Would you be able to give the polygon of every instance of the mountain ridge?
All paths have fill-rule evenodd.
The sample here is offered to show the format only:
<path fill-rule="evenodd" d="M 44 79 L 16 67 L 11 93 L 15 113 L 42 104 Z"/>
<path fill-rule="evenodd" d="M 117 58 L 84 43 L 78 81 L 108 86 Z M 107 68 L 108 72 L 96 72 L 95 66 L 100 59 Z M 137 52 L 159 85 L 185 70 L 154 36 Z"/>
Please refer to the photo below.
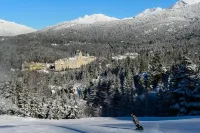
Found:
<path fill-rule="evenodd" d="M 189 6 L 200 3 L 200 0 L 179 0 L 179 1 L 175 3 L 172 7 L 173 8 L 182 8 L 188 6 Z"/>
<path fill-rule="evenodd" d="M 0 36 L 14 36 L 18 35 L 23 34 L 34 32 L 36 31 L 35 29 L 28 27 L 24 25 L 18 24 L 14 22 L 7 21 L 2 19 L 0 19 Z"/>
<path fill-rule="evenodd" d="M 159 7 L 156 8 L 150 8 L 145 10 L 137 15 L 136 16 L 136 17 L 140 17 L 153 14 L 163 10 L 165 10 Z"/>
<path fill-rule="evenodd" d="M 81 25 L 91 25 L 99 23 L 109 23 L 114 21 L 118 21 L 131 20 L 135 18 L 140 18 L 145 17 L 145 18 L 149 16 L 149 15 L 153 15 L 158 13 L 167 11 L 171 9 L 176 9 L 183 8 L 194 5 L 200 3 L 200 0 L 179 0 L 179 1 L 175 3 L 172 7 L 172 8 L 163 9 L 159 7 L 146 9 L 142 12 L 138 14 L 134 17 L 130 17 L 119 19 L 114 17 L 110 17 L 103 14 L 98 14 L 86 15 L 70 21 L 66 21 L 56 24 L 52 26 L 45 27 L 38 31 L 40 31 L 59 30 L 68 28 Z M 28 27 L 24 25 L 19 24 L 0 19 L 0 36 L 14 36 L 18 35 L 23 34 L 34 32 L 36 31 L 35 29 Z"/>
<path fill-rule="evenodd" d="M 76 27 L 78 25 L 82 25 L 82 26 L 86 24 L 87 25 L 93 25 L 97 23 L 102 23 L 104 24 L 108 22 L 118 21 L 131 20 L 135 18 L 141 19 L 141 18 L 145 17 L 145 18 L 149 16 L 150 15 L 155 15 L 159 13 L 162 14 L 161 12 L 163 12 L 163 14 L 166 14 L 168 12 L 172 12 L 169 10 L 173 9 L 173 10 L 177 9 L 178 10 L 179 8 L 183 8 L 197 4 L 200 2 L 200 0 L 180 0 L 174 4 L 172 8 L 170 8 L 164 9 L 159 7 L 153 8 L 149 8 L 138 14 L 134 17 L 128 17 L 120 19 L 112 17 L 107 16 L 103 14 L 100 14 L 86 15 L 82 17 L 80 17 L 74 20 L 69 21 L 65 21 L 57 24 L 53 26 L 45 27 L 47 28 L 42 29 L 42 31 L 51 30 L 59 30 L 68 28 L 72 27 Z"/>
<path fill-rule="evenodd" d="M 110 17 L 103 14 L 93 14 L 91 15 L 86 15 L 82 17 L 80 17 L 76 19 L 69 21 L 65 21 L 57 24 L 53 26 L 49 26 L 45 28 L 44 28 L 40 31 L 47 31 L 53 28 L 55 30 L 59 30 L 63 28 L 67 28 L 78 25 L 85 25 L 98 23 L 109 22 L 113 21 L 120 20 L 120 19 L 114 17 Z"/>
<path fill-rule="evenodd" d="M 84 17 L 80 17 L 74 20 L 68 22 L 70 22 L 80 24 L 90 24 L 98 22 L 107 22 L 116 20 L 120 20 L 119 19 L 112 17 L 107 16 L 103 14 L 93 14 L 91 15 L 85 15 Z"/>

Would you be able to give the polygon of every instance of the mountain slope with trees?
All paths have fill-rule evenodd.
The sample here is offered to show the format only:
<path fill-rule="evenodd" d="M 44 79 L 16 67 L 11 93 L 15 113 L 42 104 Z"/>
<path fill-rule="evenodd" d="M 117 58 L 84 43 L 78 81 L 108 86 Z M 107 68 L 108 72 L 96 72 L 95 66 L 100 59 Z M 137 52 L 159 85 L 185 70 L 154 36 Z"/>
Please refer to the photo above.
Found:
<path fill-rule="evenodd" d="M 137 17 L 132 19 L 122 20 L 116 20 L 109 22 L 105 22 L 89 24 L 80 24 L 57 30 L 52 29 L 44 30 L 33 33 L 11 37 L 0 37 L 0 66 L 7 69 L 9 71 L 14 68 L 9 81 L 1 84 L 3 90 L 1 93 L 5 99 L 15 106 L 2 106 L 1 114 L 11 114 L 41 118 L 58 119 L 63 119 L 94 116 L 126 116 L 132 113 L 141 116 L 199 115 L 199 90 L 200 46 L 200 38 L 199 34 L 200 30 L 200 11 L 200 4 L 195 4 L 181 8 L 162 10 L 156 13 L 150 15 Z M 77 50 L 81 51 L 97 57 L 96 61 L 79 69 L 69 70 L 60 73 L 54 72 L 47 74 L 32 72 L 26 72 L 20 71 L 23 61 L 46 62 L 53 63 L 55 60 L 73 56 Z M 123 60 L 112 60 L 112 56 L 125 54 L 128 53 L 138 53 L 138 57 L 134 59 L 128 57 Z M 76 95 L 73 91 L 73 84 L 79 83 L 83 85 Z"/>

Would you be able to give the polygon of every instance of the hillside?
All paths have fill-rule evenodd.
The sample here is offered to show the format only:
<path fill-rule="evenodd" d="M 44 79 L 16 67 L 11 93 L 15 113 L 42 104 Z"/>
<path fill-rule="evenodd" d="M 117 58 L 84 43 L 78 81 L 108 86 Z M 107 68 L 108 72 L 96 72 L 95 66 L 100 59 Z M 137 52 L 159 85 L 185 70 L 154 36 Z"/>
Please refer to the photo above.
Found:
<path fill-rule="evenodd" d="M 199 11 L 200 4 L 195 4 L 190 6 L 182 8 L 161 10 L 162 9 L 155 9 L 154 13 L 147 15 L 144 14 L 142 15 L 139 14 L 136 18 L 125 20 L 116 20 L 116 21 L 96 23 L 88 24 L 87 23 L 83 24 L 78 23 L 74 25 L 75 24 L 70 24 L 66 22 L 49 28 L 46 30 L 39 31 L 38 34 L 43 35 L 49 35 L 56 36 L 53 34 L 60 35 L 65 40 L 78 41 L 76 40 L 85 41 L 102 41 L 106 42 L 113 41 L 130 41 L 137 40 L 137 38 L 145 38 L 154 34 L 154 32 L 158 32 L 162 35 L 165 35 L 167 40 L 167 35 L 170 34 L 176 33 L 181 30 L 182 30 L 186 27 L 190 26 L 200 15 Z"/>
<path fill-rule="evenodd" d="M 56 25 L 48 27 L 36 32 L 17 36 L 1 41 L 2 53 L 2 57 L 10 58 L 8 53 L 6 54 L 2 52 L 13 49 L 13 55 L 17 55 L 13 64 L 17 63 L 21 60 L 47 62 L 45 61 L 52 62 L 59 58 L 73 56 L 75 51 L 79 49 L 86 53 L 88 52 L 92 55 L 105 57 L 111 54 L 122 54 L 128 52 L 155 51 L 163 51 L 172 50 L 185 51 L 188 46 L 193 45 L 186 51 L 193 53 L 197 53 L 200 51 L 195 47 L 199 45 L 200 19 L 200 3 L 195 3 L 179 8 L 162 9 L 158 8 L 154 10 L 145 10 L 151 13 L 147 15 L 143 14 L 143 13 L 136 17 L 131 19 L 119 19 L 98 14 L 84 16 L 72 21 L 63 22 Z M 18 64 L 13 66 L 19 66 Z"/>
<path fill-rule="evenodd" d="M 200 3 L 191 3 L 180 8 L 156 9 L 147 9 L 136 17 L 127 19 L 118 19 L 101 14 L 87 15 L 74 20 L 60 23 L 54 26 L 48 27 L 36 32 L 10 37 L 0 37 L 0 65 L 3 75 L 8 74 L 3 71 L 12 71 L 9 76 L 12 79 L 6 83 L 2 83 L 2 95 L 13 102 L 12 104 L 17 106 L 17 108 L 3 105 L 2 114 L 6 114 L 47 119 L 75 119 L 81 117 L 102 116 L 106 117 L 129 116 L 131 111 L 138 116 L 172 116 L 199 115 L 200 83 L 199 71 L 200 69 L 200 46 L 200 25 Z M 62 68 L 68 62 L 67 57 L 74 57 L 77 50 L 81 50 L 84 56 L 89 55 L 97 57 L 95 61 L 76 69 L 70 69 L 70 67 Z M 24 61 L 29 62 L 49 63 L 53 65 L 56 60 L 63 59 L 60 65 L 62 71 L 50 70 L 50 68 L 39 68 L 36 66 L 34 70 L 30 69 L 22 71 L 22 63 L 24 67 Z M 49 73 L 44 73 L 38 69 L 47 69 Z M 131 58 L 130 54 L 138 56 Z M 124 55 L 129 55 L 125 58 L 120 58 Z M 82 84 L 80 88 L 75 85 Z M 78 63 L 73 61 L 72 64 Z"/>
<path fill-rule="evenodd" d="M 22 34 L 24 34 L 36 31 L 36 30 L 26 26 L 22 25 L 16 23 L 3 20 L 0 19 L 0 36 L 14 36 Z"/>

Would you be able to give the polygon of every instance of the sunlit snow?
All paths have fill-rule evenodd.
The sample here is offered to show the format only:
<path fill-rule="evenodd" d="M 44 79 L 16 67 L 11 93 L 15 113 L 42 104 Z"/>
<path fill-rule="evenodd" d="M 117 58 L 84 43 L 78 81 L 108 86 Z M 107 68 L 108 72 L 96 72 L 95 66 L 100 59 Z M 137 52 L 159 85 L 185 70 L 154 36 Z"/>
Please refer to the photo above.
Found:
<path fill-rule="evenodd" d="M 16 23 L 3 20 L 0 19 L 0 36 L 12 36 L 22 34 L 28 33 L 36 31 L 36 30 L 23 25 L 18 24 Z"/>
<path fill-rule="evenodd" d="M 0 133 L 137 133 L 139 132 L 135 130 L 135 126 L 134 126 L 130 117 L 124 118 L 87 118 L 72 120 L 41 120 L 30 118 L 24 118 L 9 116 L 0 116 Z M 175 118 L 177 117 L 171 118 L 147 118 L 143 117 L 145 118 L 139 118 L 141 125 L 144 125 L 143 126 L 145 130 L 141 132 L 144 133 L 199 133 L 200 129 L 199 125 L 200 121 L 200 118 L 191 117 Z"/>

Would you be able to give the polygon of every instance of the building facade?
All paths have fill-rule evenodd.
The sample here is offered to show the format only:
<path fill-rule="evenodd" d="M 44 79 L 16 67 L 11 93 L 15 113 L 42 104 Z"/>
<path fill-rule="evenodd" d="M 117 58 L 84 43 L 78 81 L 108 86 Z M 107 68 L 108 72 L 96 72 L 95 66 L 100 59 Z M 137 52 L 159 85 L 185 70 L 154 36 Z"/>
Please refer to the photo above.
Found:
<path fill-rule="evenodd" d="M 29 63 L 25 62 L 22 64 L 22 70 L 35 71 L 43 70 L 47 70 L 48 68 L 47 64 L 45 63 L 40 63 L 36 62 L 38 63 L 33 62 Z"/>
<path fill-rule="evenodd" d="M 92 56 L 89 56 L 89 53 L 87 56 L 83 56 L 81 51 L 74 57 L 62 59 L 58 59 L 60 60 L 55 61 L 55 70 L 58 71 L 62 71 L 68 69 L 72 69 L 79 68 L 83 65 L 89 64 L 90 63 L 96 60 L 96 57 Z"/>

